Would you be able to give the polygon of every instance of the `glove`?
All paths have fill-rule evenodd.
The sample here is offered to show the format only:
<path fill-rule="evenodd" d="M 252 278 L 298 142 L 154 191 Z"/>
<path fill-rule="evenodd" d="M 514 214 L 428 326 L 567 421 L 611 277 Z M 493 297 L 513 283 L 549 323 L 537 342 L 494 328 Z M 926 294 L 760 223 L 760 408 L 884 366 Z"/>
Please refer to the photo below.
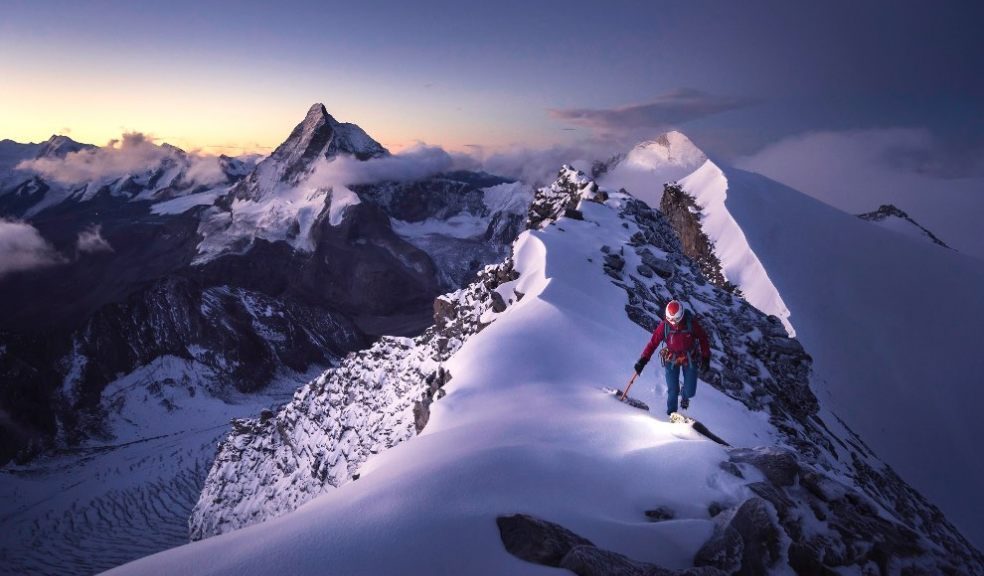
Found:
<path fill-rule="evenodd" d="M 710 358 L 709 356 L 707 357 L 703 357 L 701 361 L 701 365 L 700 365 L 702 370 L 705 371 L 709 370 L 710 366 Z"/>
<path fill-rule="evenodd" d="M 636 363 L 634 367 L 636 373 L 640 375 L 648 362 L 648 359 L 644 358 L 640 358 Z"/>

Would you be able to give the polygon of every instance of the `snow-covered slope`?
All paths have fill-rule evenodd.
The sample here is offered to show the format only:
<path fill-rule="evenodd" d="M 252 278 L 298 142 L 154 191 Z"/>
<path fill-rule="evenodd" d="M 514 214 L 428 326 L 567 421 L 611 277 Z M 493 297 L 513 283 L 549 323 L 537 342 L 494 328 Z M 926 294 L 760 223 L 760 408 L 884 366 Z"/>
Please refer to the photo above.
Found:
<path fill-rule="evenodd" d="M 984 338 L 984 299 L 984 268 L 976 261 L 929 243 L 933 234 L 891 209 L 872 213 L 873 226 L 763 177 L 707 161 L 679 182 L 700 208 L 699 223 L 713 243 L 726 279 L 738 285 L 746 299 L 762 311 L 778 316 L 790 332 L 799 336 L 815 360 L 813 383 L 825 408 L 846 421 L 872 448 L 942 509 L 978 546 L 984 545 L 984 503 L 977 494 L 977 487 L 984 484 L 984 463 L 976 455 L 973 439 L 984 437 L 984 431 L 975 409 L 984 399 L 978 382 L 984 370 L 984 359 L 975 348 Z M 628 190 L 645 193 L 661 183 L 653 179 Z M 943 468 L 954 472 L 945 479 L 937 472 Z M 926 304 L 938 312 L 924 314 Z"/>
<path fill-rule="evenodd" d="M 334 158 L 340 154 L 353 156 L 361 160 L 389 155 L 388 151 L 355 124 L 339 122 L 329 114 L 323 104 L 317 103 L 311 106 L 304 119 L 293 130 L 286 140 L 268 157 L 259 162 L 254 170 L 233 192 L 238 199 L 259 200 L 265 196 L 277 193 L 285 187 L 295 186 L 308 177 L 318 165 L 317 160 Z"/>
<path fill-rule="evenodd" d="M 655 207 L 659 207 L 664 183 L 677 180 L 691 173 L 702 164 L 707 158 L 701 150 L 690 141 L 688 137 L 678 131 L 671 131 L 652 140 L 640 143 L 623 156 L 619 156 L 601 169 L 605 172 L 598 177 L 598 184 L 607 189 L 617 190 L 623 188 L 629 191 L 638 198 Z"/>
<path fill-rule="evenodd" d="M 8 139 L 0 140 L 0 178 L 6 176 L 16 165 L 25 160 L 35 157 L 43 144 L 35 143 L 19 143 Z"/>
<path fill-rule="evenodd" d="M 35 145 L 19 145 L 15 143 L 4 147 L 21 159 L 4 173 L 4 149 L 0 149 L 0 214 L 29 219 L 48 209 L 67 203 L 87 202 L 102 197 L 112 197 L 125 201 L 145 201 L 160 202 L 191 195 L 201 196 L 209 193 L 212 199 L 242 178 L 251 166 L 252 160 L 191 154 L 168 144 L 157 145 L 141 134 L 126 134 L 121 141 L 102 147 L 78 143 L 64 136 L 53 136 L 46 142 Z M 34 151 L 30 158 L 23 157 L 27 150 Z"/>
<path fill-rule="evenodd" d="M 758 309 L 781 319 L 790 335 L 797 334 L 789 317 L 790 313 L 781 295 L 769 277 L 768 273 L 748 243 L 743 230 L 724 206 L 728 196 L 728 183 L 724 174 L 713 161 L 707 160 L 695 172 L 680 180 L 680 187 L 694 197 L 702 212 L 701 227 L 708 236 L 722 265 L 725 278 L 739 287 L 747 300 Z"/>
<path fill-rule="evenodd" d="M 706 219 L 730 218 L 738 225 L 745 240 L 791 313 L 789 319 L 814 359 L 814 387 L 824 406 L 850 425 L 873 450 L 930 499 L 978 546 L 984 545 L 984 502 L 979 493 L 984 481 L 984 461 L 979 456 L 978 440 L 984 437 L 984 421 L 978 415 L 984 400 L 980 374 L 984 374 L 984 357 L 977 348 L 984 339 L 984 269 L 979 261 L 917 238 L 904 237 L 844 213 L 758 174 L 706 165 L 701 171 L 715 172 L 714 183 L 694 175 L 686 180 L 687 189 L 701 202 L 714 205 Z M 725 242 L 718 245 L 724 260 L 734 245 Z"/>
<path fill-rule="evenodd" d="M 288 242 L 296 249 L 311 251 L 315 242 L 311 237 L 311 229 L 327 210 L 332 226 L 340 223 L 346 208 L 358 204 L 359 198 L 341 182 L 326 183 L 312 180 L 311 176 L 327 162 L 341 156 L 364 160 L 388 156 L 389 152 L 355 124 L 339 122 L 327 112 L 323 104 L 317 103 L 310 108 L 305 117 L 271 155 L 261 160 L 251 172 L 218 201 L 217 206 L 204 214 L 199 232 L 203 237 L 199 250 L 199 263 L 206 262 L 228 252 L 241 253 L 249 249 L 256 238 Z"/>
<path fill-rule="evenodd" d="M 199 573 L 390 574 L 544 574 L 557 572 L 508 554 L 501 519 L 521 512 L 561 524 L 595 543 L 577 552 L 608 563 L 587 575 L 625 573 L 626 557 L 676 570 L 702 564 L 706 574 L 775 570 L 903 570 L 979 572 L 983 557 L 966 544 L 938 513 L 892 473 L 839 422 L 824 420 L 806 381 L 810 359 L 779 324 L 731 294 L 708 284 L 681 251 L 667 222 L 643 204 L 621 193 L 606 194 L 581 175 L 566 171 L 542 196 L 561 210 L 543 219 L 517 241 L 510 265 L 519 274 L 472 310 L 484 327 L 439 364 L 450 375 L 422 433 L 369 458 L 358 469 L 358 480 L 345 482 L 278 518 L 152 556 L 115 570 L 113 574 Z M 651 415 L 614 401 L 601 387 L 622 385 L 650 334 L 638 324 L 651 325 L 667 298 L 684 297 L 706 323 L 713 339 L 714 365 L 700 387 L 691 412 L 735 447 L 775 446 L 779 449 L 729 450 L 697 434 L 692 428 L 662 420 L 664 385 L 658 366 L 650 368 L 632 392 L 656 408 Z M 328 457 L 340 444 L 321 446 L 306 424 L 315 414 L 296 408 L 311 404 L 311 394 L 335 394 L 340 407 L 361 400 L 316 382 L 302 390 L 289 406 L 254 423 L 271 429 L 235 446 L 244 470 L 270 456 L 264 437 L 282 435 L 282 444 Z M 212 472 L 226 479 L 225 494 L 257 495 L 249 475 L 229 475 L 238 464 L 232 459 L 218 461 Z M 543 554 L 543 562 L 555 566 L 570 559 L 564 550 Z M 545 544 L 528 531 L 522 544 L 534 549 Z M 292 508 L 289 498 L 265 502 Z M 379 373 L 391 366 L 381 357 Z M 566 190 L 574 202 L 559 201 Z M 210 503 L 221 510 L 226 498 Z M 390 382 L 369 378 L 385 388 Z"/>

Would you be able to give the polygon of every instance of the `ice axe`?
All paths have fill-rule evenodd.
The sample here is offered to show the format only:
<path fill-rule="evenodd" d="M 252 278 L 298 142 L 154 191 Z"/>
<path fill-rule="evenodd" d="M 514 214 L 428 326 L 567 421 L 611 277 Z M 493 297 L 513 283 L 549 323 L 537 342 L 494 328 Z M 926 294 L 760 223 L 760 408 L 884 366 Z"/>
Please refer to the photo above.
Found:
<path fill-rule="evenodd" d="M 633 384 L 636 379 L 639 375 L 637 372 L 635 372 L 625 388 L 619 399 L 620 401 L 624 401 L 627 395 L 629 390 Z"/>

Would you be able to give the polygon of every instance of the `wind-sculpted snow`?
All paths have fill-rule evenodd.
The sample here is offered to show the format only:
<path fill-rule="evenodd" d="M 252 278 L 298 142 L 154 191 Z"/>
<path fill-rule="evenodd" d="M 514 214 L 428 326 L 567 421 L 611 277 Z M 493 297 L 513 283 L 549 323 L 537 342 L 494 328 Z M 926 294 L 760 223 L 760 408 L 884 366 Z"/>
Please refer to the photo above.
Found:
<path fill-rule="evenodd" d="M 442 365 L 469 337 L 486 326 L 505 303 L 502 289 L 516 280 L 510 260 L 502 264 L 485 268 L 470 287 L 439 297 L 435 303 L 435 325 L 417 338 L 383 337 L 369 349 L 348 355 L 342 362 L 296 392 L 292 400 L 275 414 L 268 410 L 257 419 L 233 421 L 233 433 L 223 442 L 190 520 L 190 537 L 195 540 L 227 532 L 285 514 L 324 492 L 358 478 L 359 467 L 373 455 L 392 447 L 421 432 L 428 419 L 430 403 L 444 394 L 442 388 L 452 375 Z M 510 301 L 520 296 L 505 294 Z"/>
<path fill-rule="evenodd" d="M 495 529 L 498 518 L 540 518 L 547 534 L 546 564 L 559 566 L 558 534 L 567 534 L 573 555 L 564 565 L 589 574 L 651 573 L 927 573 L 980 574 L 984 560 L 939 513 L 886 467 L 841 423 L 829 420 L 810 388 L 810 357 L 785 331 L 781 323 L 707 281 L 685 255 L 667 219 L 630 195 L 601 190 L 576 171 L 564 168 L 554 185 L 539 191 L 530 210 L 531 228 L 514 245 L 512 260 L 518 279 L 504 267 L 454 298 L 438 299 L 433 341 L 391 340 L 375 364 L 370 356 L 350 355 L 349 369 L 364 379 L 331 386 L 332 372 L 304 388 L 290 405 L 249 422 L 226 442 L 199 506 L 215 508 L 204 527 L 223 526 L 292 494 L 264 493 L 254 477 L 300 484 L 321 495 L 296 512 L 121 567 L 114 574 L 200 573 L 207 574 L 271 573 L 289 568 L 295 574 L 350 573 L 381 574 L 542 574 L 544 568 L 509 555 Z M 617 402 L 600 389 L 627 376 L 667 298 L 683 298 L 699 315 L 712 336 L 713 368 L 703 376 L 689 413 L 706 422 L 734 448 L 729 450 L 683 426 Z M 410 395 L 396 403 L 405 440 L 386 450 L 386 435 L 346 429 L 345 410 L 355 410 L 351 427 L 374 426 L 355 405 L 380 383 L 375 397 L 390 398 L 405 384 Z M 454 377 L 441 379 L 446 396 L 432 405 L 422 433 L 410 406 L 419 401 L 422 411 L 431 392 L 425 373 L 435 374 L 435 366 Z M 631 393 L 653 407 L 666 399 L 661 370 L 652 366 Z M 509 551 L 534 549 L 533 530 L 521 529 L 508 535 Z M 382 373 L 425 379 L 406 383 L 377 378 Z M 359 474 L 360 479 L 329 488 L 334 463 L 335 479 Z M 353 473 L 348 455 L 372 455 Z M 466 339 L 454 326 L 484 328 Z M 329 442 L 296 444 L 307 437 Z"/>
<path fill-rule="evenodd" d="M 844 423 L 825 423 L 821 418 L 819 402 L 809 386 L 812 359 L 797 340 L 788 336 L 778 317 L 767 316 L 744 300 L 708 283 L 699 265 L 685 256 L 675 231 L 663 214 L 632 198 L 616 195 L 622 217 L 633 221 L 639 229 L 626 244 L 617 250 L 603 246 L 605 272 L 628 293 L 627 313 L 632 320 L 651 332 L 657 325 L 668 300 L 677 299 L 696 312 L 712 339 L 713 369 L 700 375 L 702 380 L 754 410 L 767 411 L 771 424 L 781 433 L 782 443 L 815 469 L 834 476 L 846 475 L 852 483 L 891 515 L 903 529 L 920 531 L 926 541 L 908 551 L 911 558 L 922 558 L 931 542 L 970 567 L 984 559 L 937 509 L 885 464 Z M 816 554 L 843 547 L 864 546 L 866 525 L 861 523 L 836 532 L 822 531 L 803 538 L 807 542 L 796 542 Z M 592 189 L 583 179 L 562 173 L 560 177 L 579 184 L 581 190 Z M 868 559 L 861 554 L 853 559 L 862 567 Z M 877 552 L 895 554 L 899 550 Z M 800 531 L 804 525 L 793 522 Z M 938 558 L 939 566 L 948 565 Z"/>

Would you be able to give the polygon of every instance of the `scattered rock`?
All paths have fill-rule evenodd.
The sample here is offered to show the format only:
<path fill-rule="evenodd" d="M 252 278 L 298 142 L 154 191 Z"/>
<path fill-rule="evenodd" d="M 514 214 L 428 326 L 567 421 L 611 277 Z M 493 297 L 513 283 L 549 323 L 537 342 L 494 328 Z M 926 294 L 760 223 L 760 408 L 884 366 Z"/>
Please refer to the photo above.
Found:
<path fill-rule="evenodd" d="M 729 573 L 748 576 L 764 574 L 780 560 L 781 554 L 780 543 L 781 529 L 773 518 L 768 504 L 764 499 L 754 497 L 745 501 L 702 547 L 695 556 L 695 564 L 699 566 L 712 566 Z"/>
<path fill-rule="evenodd" d="M 524 514 L 517 514 L 510 516 L 501 516 L 496 519 L 502 541 L 507 551 L 526 561 L 549 566 L 559 567 L 565 556 L 576 546 L 586 546 L 594 548 L 594 544 L 561 526 Z"/>
<path fill-rule="evenodd" d="M 744 448 L 734 449 L 729 452 L 729 460 L 736 463 L 747 463 L 757 467 L 774 486 L 790 486 L 794 483 L 799 471 L 799 466 L 795 457 L 791 452 L 772 447 L 750 449 Z"/>
<path fill-rule="evenodd" d="M 517 557 L 529 562 L 548 566 L 564 568 L 580 576 L 724 576 L 724 572 L 712 566 L 696 567 L 680 571 L 670 570 L 654 564 L 636 561 L 615 552 L 599 548 L 586 539 L 559 525 L 528 515 L 518 514 L 510 516 L 501 516 L 497 518 L 500 536 L 507 551 Z"/>
<path fill-rule="evenodd" d="M 672 509 L 662 506 L 653 509 L 645 511 L 645 516 L 653 521 L 660 521 L 675 519 L 675 513 Z"/>

